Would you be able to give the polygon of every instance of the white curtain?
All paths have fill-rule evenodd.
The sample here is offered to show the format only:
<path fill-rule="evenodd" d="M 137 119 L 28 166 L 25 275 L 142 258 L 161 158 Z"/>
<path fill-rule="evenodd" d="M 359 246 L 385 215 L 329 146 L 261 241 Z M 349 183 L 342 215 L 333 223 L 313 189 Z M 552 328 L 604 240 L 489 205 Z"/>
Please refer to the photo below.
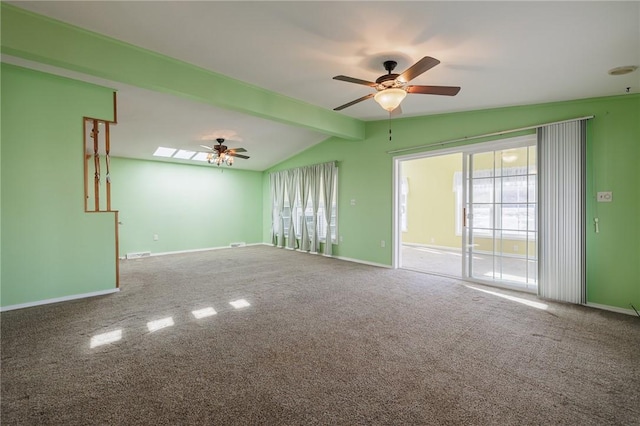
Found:
<path fill-rule="evenodd" d="M 334 161 L 310 166 L 270 173 L 272 212 L 272 227 L 271 234 L 272 242 L 281 247 L 294 248 L 298 247 L 302 250 L 317 253 L 320 247 L 320 240 L 325 239 L 324 254 L 332 255 L 332 234 L 331 223 L 332 211 L 337 208 L 334 200 L 337 168 Z M 311 209 L 312 218 L 308 217 L 307 206 Z M 289 212 L 289 221 L 285 222 L 287 208 Z M 324 211 L 320 214 L 320 208 L 324 206 Z M 322 235 L 320 229 L 327 231 Z"/>
<path fill-rule="evenodd" d="M 310 176 L 312 171 L 308 168 L 301 168 L 298 172 L 298 190 L 301 203 L 300 207 L 302 213 L 301 217 L 300 242 L 300 249 L 304 251 L 310 251 L 310 243 L 311 245 L 306 215 L 306 210 L 309 200 L 310 190 L 309 186 Z"/>
<path fill-rule="evenodd" d="M 309 181 L 310 187 L 310 191 L 313 213 L 313 226 L 311 236 L 311 244 L 310 249 L 312 253 L 317 253 L 320 247 L 320 242 L 318 224 L 318 214 L 320 199 L 320 190 L 322 181 L 321 176 L 323 165 L 315 165 L 311 166 L 312 170 Z"/>
<path fill-rule="evenodd" d="M 287 248 L 295 249 L 297 241 L 296 239 L 295 224 L 295 214 L 294 216 L 297 193 L 297 182 L 299 173 L 299 169 L 292 169 L 287 171 L 286 176 L 286 189 L 288 196 L 288 205 L 290 213 L 290 220 L 287 239 Z"/>
<path fill-rule="evenodd" d="M 284 193 L 286 175 L 282 173 L 272 173 L 270 176 L 270 182 L 272 206 L 272 219 L 271 236 L 272 244 L 284 247 L 285 242 L 284 225 L 284 220 L 282 214 L 284 206 Z"/>
<path fill-rule="evenodd" d="M 539 228 L 539 273 L 538 292 L 541 297 L 572 303 L 586 303 L 585 266 L 585 162 L 586 140 L 586 119 L 570 122 L 555 124 L 538 128 L 538 150 L 539 212 L 538 216 Z"/>
<path fill-rule="evenodd" d="M 336 170 L 334 163 L 329 163 L 322 170 L 323 199 L 325 208 L 324 210 L 326 225 L 326 230 L 324 250 L 324 254 L 328 256 L 332 255 L 331 221 L 332 207 L 333 194 L 335 190 L 334 179 Z"/>

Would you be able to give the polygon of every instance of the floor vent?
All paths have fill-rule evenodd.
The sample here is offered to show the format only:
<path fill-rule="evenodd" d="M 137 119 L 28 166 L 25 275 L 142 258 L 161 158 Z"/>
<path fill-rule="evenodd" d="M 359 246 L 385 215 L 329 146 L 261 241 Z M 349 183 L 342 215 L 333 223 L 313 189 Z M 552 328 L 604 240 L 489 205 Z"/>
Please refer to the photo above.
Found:
<path fill-rule="evenodd" d="M 147 257 L 151 256 L 151 252 L 147 251 L 148 252 L 139 252 L 127 253 L 126 256 L 127 259 L 136 259 L 140 258 Z"/>
<path fill-rule="evenodd" d="M 246 243 L 244 242 L 235 242 L 230 244 L 230 247 L 234 248 L 238 247 L 242 247 L 246 246 Z"/>

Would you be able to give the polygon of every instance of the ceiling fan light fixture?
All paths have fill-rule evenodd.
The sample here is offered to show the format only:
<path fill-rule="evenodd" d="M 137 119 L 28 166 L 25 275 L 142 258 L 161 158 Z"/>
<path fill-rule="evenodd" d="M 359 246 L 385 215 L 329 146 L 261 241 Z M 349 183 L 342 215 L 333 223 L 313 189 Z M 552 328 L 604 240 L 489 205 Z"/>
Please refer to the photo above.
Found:
<path fill-rule="evenodd" d="M 375 94 L 374 98 L 377 103 L 384 109 L 390 112 L 397 108 L 405 97 L 406 97 L 407 93 L 404 89 L 398 88 L 391 88 L 380 91 Z"/>

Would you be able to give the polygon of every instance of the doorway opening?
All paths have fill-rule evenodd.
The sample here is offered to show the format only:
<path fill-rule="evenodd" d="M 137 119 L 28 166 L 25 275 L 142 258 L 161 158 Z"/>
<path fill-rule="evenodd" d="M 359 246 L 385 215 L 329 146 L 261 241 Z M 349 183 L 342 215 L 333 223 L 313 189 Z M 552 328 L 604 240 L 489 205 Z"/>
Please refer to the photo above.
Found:
<path fill-rule="evenodd" d="M 538 263 L 537 254 L 537 159 L 535 134 L 468 146 L 394 158 L 396 193 L 396 205 L 394 261 L 396 267 L 471 280 L 493 285 L 535 292 L 537 288 Z"/>

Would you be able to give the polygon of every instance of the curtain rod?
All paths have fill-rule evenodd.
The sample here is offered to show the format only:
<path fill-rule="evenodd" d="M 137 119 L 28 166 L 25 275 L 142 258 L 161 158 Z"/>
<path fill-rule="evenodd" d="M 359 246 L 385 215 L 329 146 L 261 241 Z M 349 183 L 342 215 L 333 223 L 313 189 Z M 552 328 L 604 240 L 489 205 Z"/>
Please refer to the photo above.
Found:
<path fill-rule="evenodd" d="M 457 142 L 476 139 L 486 137 L 495 136 L 538 128 L 538 127 L 565 123 L 574 121 L 591 119 L 596 116 L 591 115 L 587 116 L 564 120 L 539 124 L 520 128 L 507 130 L 479 135 L 459 138 L 457 139 L 449 140 L 432 144 L 426 144 L 413 147 L 397 149 L 395 150 L 387 151 L 387 154 L 395 154 L 408 151 L 411 151 L 424 148 L 448 145 Z"/>
<path fill-rule="evenodd" d="M 335 167 L 338 167 L 338 161 L 336 160 L 331 160 L 333 161 L 329 161 L 321 163 L 317 163 L 309 165 L 295 167 L 287 169 L 273 171 L 268 173 L 270 174 L 277 173 L 285 171 L 299 169 L 312 166 L 328 164 L 333 163 Z"/>

